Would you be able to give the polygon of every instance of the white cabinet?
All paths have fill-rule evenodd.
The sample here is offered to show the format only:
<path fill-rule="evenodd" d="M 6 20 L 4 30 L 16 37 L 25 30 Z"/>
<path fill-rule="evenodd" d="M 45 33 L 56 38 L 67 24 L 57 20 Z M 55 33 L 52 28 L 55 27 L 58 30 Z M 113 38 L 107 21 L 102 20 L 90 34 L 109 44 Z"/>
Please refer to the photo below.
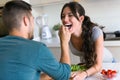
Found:
<path fill-rule="evenodd" d="M 116 41 L 110 41 L 110 43 L 109 42 L 105 42 L 104 46 L 105 45 L 105 47 L 111 51 L 112 54 L 113 54 L 113 56 L 117 62 L 120 62 L 120 55 L 119 54 L 120 54 L 120 44 L 119 43 L 120 43 L 120 41 L 117 42 Z M 48 46 L 58 61 L 60 60 L 60 56 L 61 56 L 61 50 L 59 46 L 57 47 L 56 45 L 55 47 L 52 46 L 52 47 L 49 45 Z M 71 62 L 72 64 L 76 64 L 79 63 L 80 60 L 79 57 L 74 55 L 70 52 L 70 58 L 71 58 Z M 119 45 L 115 44 L 118 43 Z M 111 44 L 110 43 L 111 43 Z M 113 44 L 112 43 L 113 43 Z"/>
<path fill-rule="evenodd" d="M 120 62 L 120 46 L 105 46 L 112 52 L 114 59 L 115 57 L 116 62 Z"/>
<path fill-rule="evenodd" d="M 120 52 L 120 41 L 119 40 L 117 41 L 105 41 L 104 43 L 105 47 L 109 49 L 112 53 L 117 62 L 120 62 L 120 54 L 119 56 Z"/>
<path fill-rule="evenodd" d="M 0 6 L 4 6 L 6 2 L 10 1 L 12 0 L 0 0 Z M 24 1 L 29 3 L 29 0 L 22 0 Z"/>
<path fill-rule="evenodd" d="M 0 6 L 4 6 L 5 3 L 11 0 L 0 0 Z"/>
<path fill-rule="evenodd" d="M 53 53 L 57 59 L 58 60 L 60 60 L 61 52 L 60 43 L 58 39 L 57 38 L 53 38 L 49 40 L 40 40 L 37 38 L 33 40 L 38 41 L 45 43 L 50 49 Z M 117 41 L 105 41 L 104 44 L 105 47 L 110 50 L 117 62 L 120 62 L 120 54 L 119 56 L 120 52 L 120 41 L 119 40 Z M 73 64 L 79 63 L 80 60 L 79 57 L 75 56 L 70 52 L 71 62 Z"/>
<path fill-rule="evenodd" d="M 30 0 L 31 5 L 34 6 L 42 6 L 49 5 L 62 3 L 71 1 L 73 0 Z"/>
<path fill-rule="evenodd" d="M 52 52 L 56 59 L 59 61 L 61 56 L 61 48 L 59 47 L 49 47 L 49 48 Z M 80 58 L 79 57 L 74 55 L 70 52 L 71 65 L 72 64 L 78 64 L 80 62 Z"/>

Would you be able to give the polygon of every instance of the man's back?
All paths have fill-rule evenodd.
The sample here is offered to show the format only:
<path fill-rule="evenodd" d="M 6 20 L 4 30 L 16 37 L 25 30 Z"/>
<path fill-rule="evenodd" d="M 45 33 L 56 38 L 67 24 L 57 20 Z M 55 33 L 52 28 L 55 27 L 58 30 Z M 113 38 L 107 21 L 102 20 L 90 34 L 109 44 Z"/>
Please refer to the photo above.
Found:
<path fill-rule="evenodd" d="M 30 39 L 33 39 L 34 27 L 34 18 L 31 11 L 32 11 L 32 6 L 28 3 L 22 0 L 11 0 L 13 1 L 8 1 L 4 6 L 3 10 L 2 11 L 2 17 L 3 23 L 5 26 L 9 34 L 10 35 L 2 38 L 0 38 L 0 80 L 39 80 L 40 76 L 40 73 L 43 72 L 50 76 L 51 77 L 55 80 L 68 80 L 70 76 L 70 64 L 69 45 L 68 45 L 70 38 L 70 35 L 71 33 L 68 34 L 68 30 L 67 30 L 63 28 L 63 29 L 68 36 L 69 38 L 65 37 L 64 38 L 64 34 L 61 34 L 61 38 L 62 37 L 60 41 L 61 41 L 61 53 L 60 62 L 56 60 L 52 53 L 51 52 L 43 43 L 33 41 Z"/>
<path fill-rule="evenodd" d="M 9 80 L 7 79 L 12 80 L 29 80 L 27 79 L 32 80 L 35 78 L 37 78 L 37 75 L 32 75 L 34 74 L 38 74 L 39 77 L 39 75 L 36 71 L 36 69 L 35 71 L 37 65 L 36 63 L 38 55 L 39 54 L 35 52 L 38 51 L 38 47 L 39 49 L 38 45 L 31 43 L 29 42 L 33 42 L 32 41 L 25 39 L 16 37 L 12 37 L 8 36 L 8 37 L 3 38 L 3 40 L 0 40 L 0 77 L 1 75 L 0 80 L 1 80 L 2 76 L 3 78 L 2 80 L 4 79 Z M 30 78 L 32 79 L 29 79 Z"/>
<path fill-rule="evenodd" d="M 20 37 L 12 36 L 6 36 L 8 37 L 1 38 L 0 41 L 0 80 L 39 80 L 41 70 L 42 71 L 48 73 L 48 74 L 51 73 L 51 77 L 52 76 L 57 79 L 57 80 L 61 80 L 60 78 L 58 79 L 57 78 L 61 76 L 61 77 L 65 76 L 67 77 L 63 77 L 67 79 L 69 76 L 65 74 L 66 75 L 62 75 L 63 72 L 66 71 L 69 73 L 69 66 L 66 64 L 63 65 L 63 64 L 57 62 L 57 61 L 46 46 L 43 44 L 39 42 L 37 42 L 30 40 L 25 39 Z M 58 71 L 55 72 L 55 70 L 58 70 Z M 59 68 L 60 68 L 59 71 L 58 68 Z M 52 62 L 54 63 L 51 63 Z M 51 67 L 52 66 L 54 67 Z"/>

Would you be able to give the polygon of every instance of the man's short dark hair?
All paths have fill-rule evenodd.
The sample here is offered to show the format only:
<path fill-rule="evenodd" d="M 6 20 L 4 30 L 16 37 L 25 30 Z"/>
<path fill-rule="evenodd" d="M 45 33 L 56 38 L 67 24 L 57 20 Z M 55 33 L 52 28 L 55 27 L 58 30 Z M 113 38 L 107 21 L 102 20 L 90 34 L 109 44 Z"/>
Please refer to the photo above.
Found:
<path fill-rule="evenodd" d="M 31 15 L 31 9 L 32 11 L 31 6 L 31 5 L 25 2 L 26 1 L 18 0 L 13 0 L 15 1 L 10 1 L 6 3 L 3 9 L 3 14 L 2 15 L 3 21 L 5 25 L 8 30 L 9 31 L 10 31 L 14 28 L 20 29 L 19 28 L 19 26 L 21 26 L 20 22 L 21 22 L 23 15 L 26 15 L 29 19 L 29 15 Z"/>

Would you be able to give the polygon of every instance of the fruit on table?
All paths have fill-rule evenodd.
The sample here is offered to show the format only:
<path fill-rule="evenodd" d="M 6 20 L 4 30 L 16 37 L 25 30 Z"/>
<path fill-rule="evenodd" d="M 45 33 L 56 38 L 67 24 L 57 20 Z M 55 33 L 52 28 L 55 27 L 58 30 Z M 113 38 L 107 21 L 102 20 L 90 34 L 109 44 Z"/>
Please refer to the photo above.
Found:
<path fill-rule="evenodd" d="M 79 70 L 83 71 L 87 69 L 84 65 L 82 65 L 72 64 L 71 67 L 71 71 L 79 71 Z"/>
<path fill-rule="evenodd" d="M 117 72 L 118 71 L 114 70 L 108 69 L 109 70 L 102 69 L 101 74 L 106 77 L 108 78 L 112 78 L 116 76 Z"/>

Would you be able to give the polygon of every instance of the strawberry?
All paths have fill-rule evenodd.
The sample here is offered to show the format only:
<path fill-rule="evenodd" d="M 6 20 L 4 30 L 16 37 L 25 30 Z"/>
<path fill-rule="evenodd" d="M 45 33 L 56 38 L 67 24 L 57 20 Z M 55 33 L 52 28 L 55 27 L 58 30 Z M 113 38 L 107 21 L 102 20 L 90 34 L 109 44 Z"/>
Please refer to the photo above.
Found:
<path fill-rule="evenodd" d="M 107 73 L 107 72 L 104 68 L 101 72 L 101 74 L 106 75 Z"/>
<path fill-rule="evenodd" d="M 117 73 L 116 70 L 107 69 L 109 70 L 102 69 L 101 74 L 106 77 L 109 78 L 111 78 L 115 77 Z"/>
<path fill-rule="evenodd" d="M 111 73 L 113 77 L 115 77 L 117 73 L 114 69 L 112 72 L 113 73 Z"/>

